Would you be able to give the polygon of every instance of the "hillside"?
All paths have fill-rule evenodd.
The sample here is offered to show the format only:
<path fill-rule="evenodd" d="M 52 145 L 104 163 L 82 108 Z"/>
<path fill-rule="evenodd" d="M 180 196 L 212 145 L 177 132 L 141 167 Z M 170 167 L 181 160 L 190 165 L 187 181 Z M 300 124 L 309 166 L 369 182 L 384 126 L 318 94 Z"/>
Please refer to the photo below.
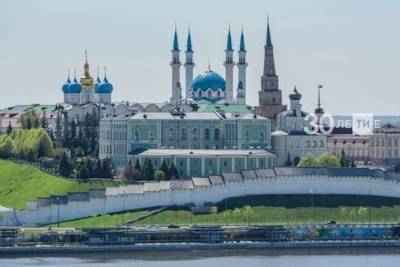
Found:
<path fill-rule="evenodd" d="M 45 197 L 54 194 L 65 194 L 72 191 L 76 192 L 87 191 L 91 188 L 103 188 L 107 186 L 112 186 L 113 182 L 102 182 L 82 183 L 50 175 L 34 167 L 28 165 L 20 164 L 4 160 L 0 160 L 0 205 L 10 208 L 24 208 L 27 200 L 34 200 L 39 197 Z"/>

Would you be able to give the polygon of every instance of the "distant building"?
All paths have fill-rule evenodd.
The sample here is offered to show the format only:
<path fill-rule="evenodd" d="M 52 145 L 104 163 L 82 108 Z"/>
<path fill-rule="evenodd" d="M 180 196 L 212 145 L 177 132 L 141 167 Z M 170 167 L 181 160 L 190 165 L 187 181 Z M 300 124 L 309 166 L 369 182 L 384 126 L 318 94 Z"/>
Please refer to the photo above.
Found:
<path fill-rule="evenodd" d="M 290 101 L 290 109 L 277 115 L 277 131 L 272 132 L 272 140 L 273 150 L 277 156 L 277 166 L 293 165 L 297 165 L 302 157 L 308 153 L 312 153 L 313 155 L 318 156 L 327 151 L 327 136 L 322 134 L 317 133 L 313 134 L 305 131 L 308 129 L 309 123 L 306 117 L 308 113 L 302 110 L 302 107 L 300 101 L 302 96 L 295 87 L 292 94 L 289 95 Z M 319 103 L 318 108 L 322 110 Z"/>
<path fill-rule="evenodd" d="M 204 177 L 214 175 L 220 175 L 227 172 L 240 172 L 243 170 L 249 170 L 271 168 L 275 166 L 275 155 L 265 150 L 203 150 L 197 149 L 193 150 L 189 149 L 151 149 L 133 156 L 129 157 L 134 165 L 137 159 L 142 166 L 146 158 L 151 160 L 154 168 L 159 168 L 164 160 L 169 167 L 173 163 L 176 167 L 181 178 L 194 177 Z"/>
<path fill-rule="evenodd" d="M 125 165 L 127 161 L 128 154 L 134 155 L 149 149 L 171 148 L 188 149 L 271 149 L 271 127 L 270 120 L 254 114 L 248 113 L 228 113 L 221 109 L 216 112 L 190 112 L 186 113 L 178 109 L 171 112 L 162 112 L 150 113 L 142 112 L 131 115 L 130 114 L 107 117 L 100 121 L 100 158 L 112 158 L 114 163 L 119 168 Z"/>
<path fill-rule="evenodd" d="M 347 159 L 353 162 L 361 162 L 367 164 L 370 160 L 370 135 L 359 135 L 353 134 L 351 128 L 335 128 L 333 132 L 328 135 L 328 152 L 340 157 L 343 150 Z"/>
<path fill-rule="evenodd" d="M 370 144 L 371 150 L 370 149 L 371 165 L 384 166 L 390 168 L 392 168 L 400 165 L 400 128 L 396 127 L 391 124 L 386 124 L 381 127 L 374 130 L 370 140 Z"/>

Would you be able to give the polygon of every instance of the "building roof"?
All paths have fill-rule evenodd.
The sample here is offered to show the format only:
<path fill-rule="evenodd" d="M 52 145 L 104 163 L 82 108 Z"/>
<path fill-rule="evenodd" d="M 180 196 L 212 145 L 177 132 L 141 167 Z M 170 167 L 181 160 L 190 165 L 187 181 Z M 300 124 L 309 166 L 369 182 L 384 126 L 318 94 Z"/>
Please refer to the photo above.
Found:
<path fill-rule="evenodd" d="M 252 110 L 252 107 L 248 105 L 242 104 L 231 104 L 225 103 L 227 104 L 199 104 L 199 108 L 198 108 L 197 112 L 213 112 L 217 111 L 221 109 L 228 113 L 252 113 L 251 108 Z"/>
<path fill-rule="evenodd" d="M 222 176 L 210 176 L 209 179 L 211 183 L 211 185 L 222 185 L 224 184 L 224 180 L 223 180 Z"/>
<path fill-rule="evenodd" d="M 140 112 L 130 117 L 130 119 L 135 120 L 139 119 L 141 120 L 145 119 L 150 120 L 175 120 L 179 119 L 196 120 L 221 120 L 221 117 L 219 116 L 215 113 L 211 112 L 207 113 L 191 112 L 186 113 L 178 114 L 175 115 L 169 112 Z"/>
<path fill-rule="evenodd" d="M 203 177 L 193 177 L 192 180 L 195 188 L 196 187 L 207 187 L 211 185 L 209 178 Z"/>
<path fill-rule="evenodd" d="M 272 156 L 273 154 L 265 150 L 258 149 L 250 150 L 243 150 L 213 149 L 205 150 L 207 149 L 149 149 L 137 155 L 142 156 L 182 156 L 198 157 L 207 156 L 264 156 Z"/>

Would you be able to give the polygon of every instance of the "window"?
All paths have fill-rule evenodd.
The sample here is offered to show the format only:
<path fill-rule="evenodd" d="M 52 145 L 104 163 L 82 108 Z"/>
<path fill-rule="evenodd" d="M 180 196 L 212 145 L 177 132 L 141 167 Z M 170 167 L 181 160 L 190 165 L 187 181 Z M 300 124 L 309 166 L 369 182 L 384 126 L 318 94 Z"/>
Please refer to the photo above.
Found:
<path fill-rule="evenodd" d="M 307 140 L 306 143 L 306 148 L 310 148 L 311 144 L 309 140 Z"/>
<path fill-rule="evenodd" d="M 192 132 L 193 136 L 193 140 L 198 140 L 198 128 L 194 128 Z"/>
<path fill-rule="evenodd" d="M 214 131 L 214 140 L 219 140 L 220 138 L 220 131 L 217 127 Z"/>
<path fill-rule="evenodd" d="M 249 141 L 250 137 L 249 135 L 249 131 L 246 131 L 245 134 L 245 141 Z"/>
<path fill-rule="evenodd" d="M 228 163 L 227 160 L 224 160 L 223 163 L 224 167 L 227 167 Z"/>
<path fill-rule="evenodd" d="M 324 141 L 321 140 L 320 143 L 320 147 L 324 147 Z"/>
<path fill-rule="evenodd" d="M 209 89 L 207 93 L 209 98 L 210 96 L 211 98 L 212 94 L 211 89 L 210 91 Z"/>
<path fill-rule="evenodd" d="M 265 136 L 264 131 L 260 131 L 260 142 L 264 142 Z"/>
<path fill-rule="evenodd" d="M 149 137 L 150 141 L 154 141 L 154 134 L 151 130 L 149 133 Z"/>
<path fill-rule="evenodd" d="M 314 148 L 318 146 L 317 141 L 315 139 L 313 142 L 313 146 Z"/>
<path fill-rule="evenodd" d="M 139 140 L 139 133 L 140 132 L 136 131 L 134 133 L 134 140 L 137 141 Z"/>
<path fill-rule="evenodd" d="M 186 128 L 182 128 L 181 131 L 181 140 L 186 140 L 187 138 L 187 133 Z"/>
<path fill-rule="evenodd" d="M 220 97 L 221 95 L 221 91 L 219 89 L 217 92 L 217 96 Z"/>
<path fill-rule="evenodd" d="M 204 139 L 206 140 L 210 140 L 210 129 L 208 128 L 206 128 L 204 132 Z"/>
<path fill-rule="evenodd" d="M 175 137 L 175 132 L 173 128 L 171 128 L 170 127 L 168 136 L 170 140 L 173 140 Z"/>

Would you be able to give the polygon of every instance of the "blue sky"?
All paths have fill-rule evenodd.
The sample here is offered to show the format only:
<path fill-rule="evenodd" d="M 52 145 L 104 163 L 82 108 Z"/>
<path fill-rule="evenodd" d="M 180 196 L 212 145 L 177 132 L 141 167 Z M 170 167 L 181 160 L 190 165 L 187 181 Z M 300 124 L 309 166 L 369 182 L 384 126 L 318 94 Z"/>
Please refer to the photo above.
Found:
<path fill-rule="evenodd" d="M 400 33 L 400 1 L 391 0 L 379 1 L 351 1 L 287 0 L 279 1 L 251 0 L 247 1 L 203 0 L 136 1 L 120 0 L 107 1 L 95 0 L 71 0 L 67 1 L 43 0 L 2 0 L 0 12 L 0 107 L 26 103 L 54 103 L 62 101 L 61 85 L 65 81 L 67 68 L 77 67 L 78 75 L 82 73 L 85 49 L 88 49 L 91 72 L 95 77 L 97 66 L 107 66 L 109 79 L 114 85 L 113 99 L 150 102 L 169 100 L 171 72 L 169 64 L 174 22 L 178 25 L 180 47 L 184 48 L 187 30 L 190 24 L 195 55 L 195 74 L 206 70 L 209 60 L 214 71 L 224 74 L 223 63 L 227 29 L 231 24 L 234 46 L 238 46 L 240 30 L 244 26 L 249 63 L 247 85 L 248 102 L 256 106 L 262 68 L 267 12 L 270 16 L 273 43 L 275 48 L 276 65 L 285 100 L 295 84 L 303 95 L 303 104 L 305 111 L 314 109 L 317 97 L 316 86 L 323 83 L 322 99 L 325 110 L 333 114 L 348 114 L 360 112 L 369 112 L 379 114 L 400 114 L 398 102 L 400 95 Z"/>

